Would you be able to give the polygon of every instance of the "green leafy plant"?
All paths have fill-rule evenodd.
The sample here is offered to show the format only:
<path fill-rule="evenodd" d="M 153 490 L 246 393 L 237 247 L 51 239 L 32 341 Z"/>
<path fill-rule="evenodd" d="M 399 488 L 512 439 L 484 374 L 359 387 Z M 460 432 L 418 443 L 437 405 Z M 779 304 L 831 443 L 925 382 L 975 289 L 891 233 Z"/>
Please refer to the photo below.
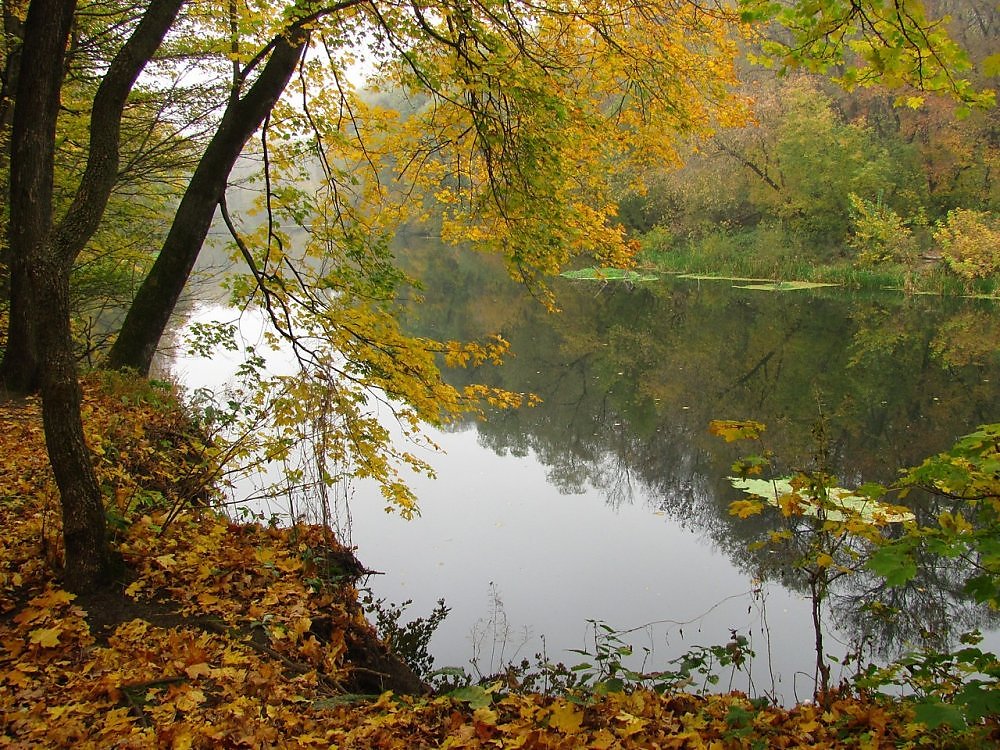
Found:
<path fill-rule="evenodd" d="M 743 519 L 760 514 L 768 505 L 780 511 L 789 523 L 756 545 L 793 545 L 797 551 L 791 567 L 806 578 L 812 600 L 817 654 L 817 691 L 824 695 L 829 690 L 829 669 L 822 650 L 821 611 L 831 585 L 838 578 L 867 571 L 881 577 L 889 588 L 906 586 L 916 577 L 922 559 L 945 559 L 960 563 L 957 569 L 965 571 L 964 593 L 996 610 L 1000 605 L 1000 424 L 990 424 L 959 439 L 953 447 L 904 472 L 891 488 L 871 483 L 852 491 L 834 486 L 833 478 L 821 472 L 800 473 L 792 477 L 769 480 L 748 478 L 770 466 L 770 458 L 738 461 L 733 468 L 743 475 L 730 480 L 752 498 L 732 502 L 729 512 Z M 915 719 L 931 729 L 944 726 L 954 730 L 975 729 L 984 718 L 1000 713 L 1000 659 L 978 648 L 979 636 L 973 633 L 962 636 L 964 647 L 954 651 L 926 648 L 908 653 L 884 667 L 869 665 L 856 676 L 853 687 L 866 692 L 891 686 L 912 696 Z M 950 506 L 928 524 L 903 507 L 884 503 L 882 499 L 892 491 L 901 499 L 916 489 L 931 493 Z M 756 422 L 716 421 L 709 430 L 729 440 L 759 439 L 764 427 Z"/>
<path fill-rule="evenodd" d="M 982 636 L 977 631 L 963 634 L 961 641 L 966 646 L 952 653 L 923 650 L 909 653 L 884 667 L 871 666 L 854 680 L 858 689 L 880 691 L 891 686 L 911 696 L 916 721 L 926 724 L 931 730 L 943 725 L 959 730 L 974 726 L 987 717 L 1000 715 L 1000 663 L 996 655 L 980 650 L 977 646 Z"/>
<path fill-rule="evenodd" d="M 404 623 L 400 622 L 407 608 L 412 605 L 412 600 L 407 600 L 399 604 L 389 602 L 384 598 L 375 598 L 371 591 L 367 589 L 361 598 L 361 603 L 368 614 L 374 616 L 376 629 L 380 636 L 392 650 L 399 657 L 419 676 L 423 679 L 436 675 L 441 676 L 444 672 L 432 672 L 434 659 L 429 650 L 429 643 L 436 630 L 451 611 L 446 605 L 444 599 L 439 599 L 430 614 L 425 617 L 419 617 Z"/>
<path fill-rule="evenodd" d="M 962 560 L 968 572 L 963 585 L 966 593 L 995 609 L 1000 608 L 1000 424 L 988 424 L 961 438 L 948 450 L 927 459 L 921 464 L 905 472 L 899 483 L 902 494 L 918 488 L 949 502 L 953 509 L 940 512 L 935 523 L 909 527 L 906 534 L 883 545 L 872 557 L 868 564 L 870 569 L 886 578 L 890 585 L 902 585 L 914 577 L 916 559 L 923 553 Z"/>
<path fill-rule="evenodd" d="M 853 232 L 848 241 L 857 252 L 856 262 L 863 267 L 870 267 L 888 263 L 912 264 L 918 248 L 911 226 L 911 222 L 900 217 L 892 207 L 884 203 L 880 194 L 874 201 L 863 198 L 852 192 L 849 196 L 851 208 L 851 218 Z"/>
<path fill-rule="evenodd" d="M 641 667 L 628 667 L 627 660 L 634 655 L 633 646 L 624 639 L 625 631 L 620 631 L 599 620 L 588 620 L 592 632 L 593 651 L 586 649 L 569 650 L 589 659 L 570 668 L 579 678 L 567 693 L 579 699 L 637 689 L 646 689 L 661 693 L 675 692 L 695 687 L 694 692 L 702 694 L 721 683 L 721 670 L 730 670 L 730 689 L 736 672 L 747 670 L 755 655 L 746 636 L 731 630 L 731 640 L 726 645 L 695 646 L 677 658 L 670 660 L 663 670 L 643 671 L 651 651 L 646 647 Z"/>

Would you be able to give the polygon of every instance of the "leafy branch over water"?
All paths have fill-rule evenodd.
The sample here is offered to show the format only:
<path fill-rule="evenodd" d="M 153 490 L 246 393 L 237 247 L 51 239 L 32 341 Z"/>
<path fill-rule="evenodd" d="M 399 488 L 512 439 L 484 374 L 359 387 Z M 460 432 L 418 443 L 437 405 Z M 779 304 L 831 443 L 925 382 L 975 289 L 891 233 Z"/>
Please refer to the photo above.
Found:
<path fill-rule="evenodd" d="M 955 560 L 967 595 L 995 610 L 1000 606 L 1000 425 L 991 423 L 958 440 L 953 447 L 904 472 L 894 485 L 867 484 L 853 491 L 834 486 L 835 479 L 819 470 L 771 480 L 751 478 L 772 467 L 768 451 L 737 462 L 733 468 L 742 476 L 730 478 L 733 485 L 752 497 L 731 502 L 730 513 L 744 519 L 763 513 L 769 506 L 780 513 L 782 526 L 751 546 L 786 550 L 789 568 L 807 583 L 811 598 L 816 645 L 817 692 L 821 699 L 830 693 L 829 668 L 823 644 L 823 609 L 835 580 L 873 572 L 890 588 L 906 587 L 929 560 Z M 944 724 L 957 728 L 976 725 L 985 717 L 1000 714 L 1000 659 L 973 647 L 979 636 L 969 633 L 961 638 L 967 646 L 955 652 L 927 649 L 906 655 L 886 668 L 870 666 L 857 678 L 857 686 L 874 691 L 889 685 L 905 687 L 916 696 L 913 704 L 920 720 L 933 727 Z M 906 507 L 883 503 L 882 498 L 893 493 L 902 501 L 917 488 L 933 495 L 946 505 L 933 517 L 923 519 Z M 712 421 L 709 430 L 727 440 L 760 440 L 765 427 L 757 422 Z"/>

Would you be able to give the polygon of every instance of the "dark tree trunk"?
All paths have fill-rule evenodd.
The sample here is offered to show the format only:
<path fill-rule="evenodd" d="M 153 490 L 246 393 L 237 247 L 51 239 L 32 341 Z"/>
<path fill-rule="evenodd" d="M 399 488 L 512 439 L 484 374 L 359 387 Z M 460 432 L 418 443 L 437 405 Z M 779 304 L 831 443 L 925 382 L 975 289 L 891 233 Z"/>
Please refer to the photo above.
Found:
<path fill-rule="evenodd" d="M 0 367 L 0 382 L 8 392 L 23 393 L 37 389 L 39 382 L 39 355 L 35 333 L 34 304 L 38 299 L 27 274 L 33 261 L 46 254 L 52 239 L 52 207 L 54 147 L 66 44 L 75 8 L 75 0 L 32 0 L 25 24 L 21 63 L 33 75 L 19 77 L 11 128 L 8 244 L 11 278 L 11 306 L 8 338 L 4 359 Z"/>
<path fill-rule="evenodd" d="M 9 315 L 7 337 L 3 360 L 0 364 L 0 397 L 25 395 L 39 390 L 39 373 L 40 363 L 35 334 L 35 322 L 32 302 L 34 298 L 27 275 L 24 256 L 15 254 L 13 239 L 9 245 Z"/>
<path fill-rule="evenodd" d="M 6 351 L 17 353 L 0 361 L 0 397 L 6 392 L 19 395 L 36 391 L 38 387 L 38 356 L 33 334 L 24 264 L 14 262 L 9 229 L 5 227 L 8 242 L 0 244 L 0 264 L 6 266 L 7 274 L 0 285 L 4 294 L 10 301 Z M 9 0 L 3 0 L 3 15 L 5 43 L 7 53 L 0 83 L 0 165 L 8 175 L 14 95 L 18 84 L 24 28 L 24 23 L 18 20 L 13 6 Z M 11 187 L 8 181 L 3 187 L 3 195 L 8 196 Z"/>
<path fill-rule="evenodd" d="M 263 71 L 245 95 L 231 100 L 187 187 L 157 260 L 138 291 L 105 364 L 109 369 L 132 369 L 143 375 L 148 374 L 154 354 L 207 235 L 217 206 L 224 194 L 230 173 L 247 142 L 261 125 L 287 84 L 306 46 L 306 32 L 293 30 L 289 35 L 277 38 Z"/>
<path fill-rule="evenodd" d="M 12 0 L 2 0 L 3 28 L 2 26 L 4 56 L 0 63 L 0 195 L 7 196 L 9 192 L 9 140 L 13 108 L 13 93 L 16 87 L 19 74 L 21 44 L 23 36 L 23 21 L 17 17 Z M 0 210 L 0 273 L 0 293 L 6 299 L 10 293 L 10 261 L 9 248 L 5 240 L 7 233 L 7 220 Z"/>
<path fill-rule="evenodd" d="M 80 414 L 80 392 L 72 356 L 69 323 L 69 264 L 55 252 L 52 219 L 53 166 L 56 129 L 65 49 L 75 8 L 75 0 L 31 0 L 26 21 L 22 64 L 33 76 L 21 78 L 14 111 L 11 141 L 10 245 L 19 292 L 27 303 L 30 344 L 41 357 L 41 384 L 46 445 L 60 492 L 64 528 L 66 585 L 78 591 L 94 587 L 108 579 L 112 559 L 106 537 L 104 511 L 90 456 L 85 445 Z M 11 361 L 9 349 L 4 364 Z"/>
<path fill-rule="evenodd" d="M 41 390 L 44 431 L 49 458 L 60 494 L 65 555 L 64 586 L 73 591 L 82 592 L 104 587 L 113 581 L 118 567 L 107 540 L 105 510 L 90 454 L 85 442 L 81 418 L 81 395 L 71 343 L 68 272 L 53 252 L 49 252 L 34 262 L 29 271 L 32 291 L 46 303 L 36 307 L 36 320 L 41 353 Z"/>
<path fill-rule="evenodd" d="M 24 387 L 40 384 L 44 430 L 49 458 L 60 493 L 65 551 L 64 585 L 76 591 L 93 590 L 110 582 L 117 568 L 107 540 L 103 502 L 83 432 L 81 416 L 81 394 L 72 350 L 68 278 L 74 261 L 99 224 L 118 172 L 120 124 L 124 103 L 142 69 L 157 48 L 177 14 L 183 0 L 152 0 L 136 30 L 112 61 L 94 98 L 87 166 L 67 214 L 54 230 L 52 213 L 53 169 L 57 120 L 66 46 L 75 9 L 75 0 L 31 0 L 25 25 L 22 65 L 32 76 L 21 76 L 16 97 L 11 135 L 10 186 L 10 247 L 12 259 L 11 319 L 24 323 L 9 341 L 1 371 L 9 389 L 16 382 Z"/>

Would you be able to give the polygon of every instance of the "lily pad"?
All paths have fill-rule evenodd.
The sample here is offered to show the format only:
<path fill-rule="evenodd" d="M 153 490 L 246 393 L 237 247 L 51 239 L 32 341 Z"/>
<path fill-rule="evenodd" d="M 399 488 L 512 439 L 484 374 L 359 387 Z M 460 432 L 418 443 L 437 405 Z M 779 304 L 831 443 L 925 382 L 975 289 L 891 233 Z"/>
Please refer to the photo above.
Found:
<path fill-rule="evenodd" d="M 824 508 L 824 519 L 842 523 L 850 518 L 859 518 L 866 522 L 898 523 L 913 520 L 915 516 L 909 512 L 899 512 L 889 505 L 840 487 L 827 488 L 828 498 L 828 507 Z M 751 479 L 728 477 L 733 487 L 755 497 L 761 498 L 774 507 L 780 507 L 780 499 L 793 494 L 800 498 L 797 503 L 803 515 L 814 517 L 818 517 L 821 509 L 820 505 L 813 499 L 797 491 L 791 484 L 791 476 L 773 480 Z"/>
<path fill-rule="evenodd" d="M 733 277 L 713 275 L 697 274 L 679 274 L 676 278 L 701 281 L 719 281 L 740 282 L 773 283 L 773 280 L 750 277 Z"/>
<path fill-rule="evenodd" d="M 794 281 L 783 281 L 779 282 L 759 283 L 741 285 L 735 285 L 734 288 L 747 289 L 765 291 L 788 291 L 826 287 L 832 287 L 839 286 L 839 284 L 831 283 Z"/>
<path fill-rule="evenodd" d="M 560 275 L 564 277 L 579 280 L 640 282 L 647 281 L 655 281 L 659 278 L 654 275 L 641 273 L 637 271 L 624 269 L 604 267 L 600 268 L 589 267 L 582 269 L 562 272 Z"/>

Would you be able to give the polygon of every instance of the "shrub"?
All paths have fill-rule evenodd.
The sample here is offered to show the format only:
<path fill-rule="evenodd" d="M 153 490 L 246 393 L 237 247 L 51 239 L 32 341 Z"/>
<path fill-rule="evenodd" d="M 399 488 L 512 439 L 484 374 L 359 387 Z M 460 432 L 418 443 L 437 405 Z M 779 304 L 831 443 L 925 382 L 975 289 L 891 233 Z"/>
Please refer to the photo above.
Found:
<path fill-rule="evenodd" d="M 889 206 L 883 203 L 880 197 L 874 201 L 867 200 L 851 192 L 850 197 L 853 232 L 847 243 L 857 251 L 857 264 L 863 267 L 872 267 L 887 263 L 911 264 L 917 250 L 917 243 L 908 222 L 903 219 Z"/>
<path fill-rule="evenodd" d="M 934 238 L 940 248 L 942 257 L 948 268 L 968 282 L 994 275 L 1000 270 L 1000 221 L 994 213 L 958 208 L 949 212 L 944 222 L 940 222 L 934 233 Z"/>

